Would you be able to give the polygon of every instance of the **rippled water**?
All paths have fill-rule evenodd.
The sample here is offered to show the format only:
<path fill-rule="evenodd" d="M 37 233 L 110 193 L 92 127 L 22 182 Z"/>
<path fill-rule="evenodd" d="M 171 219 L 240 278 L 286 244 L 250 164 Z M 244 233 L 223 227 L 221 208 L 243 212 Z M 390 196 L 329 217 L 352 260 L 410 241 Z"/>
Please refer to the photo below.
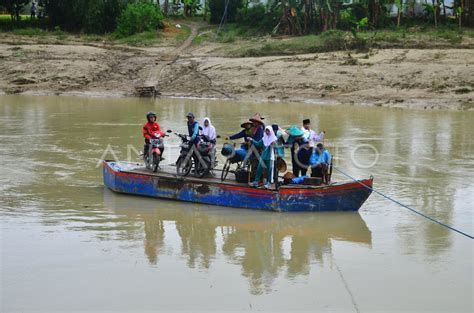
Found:
<path fill-rule="evenodd" d="M 327 130 L 327 143 L 336 158 L 338 167 L 357 177 L 375 176 L 375 187 L 402 202 L 473 235 L 474 171 L 474 113 L 399 110 L 380 108 L 273 103 L 263 104 L 211 101 L 0 96 L 0 200 L 1 252 L 0 312 L 130 311 L 187 310 L 352 311 L 356 312 L 413 311 L 473 312 L 473 241 L 447 230 L 373 194 L 358 213 L 281 214 L 192 204 L 114 194 L 102 187 L 100 158 L 136 159 L 136 150 L 142 149 L 141 127 L 146 111 L 155 110 L 163 128 L 184 132 L 184 115 L 191 110 L 201 119 L 208 115 L 222 137 L 237 131 L 240 123 L 257 111 L 265 115 L 267 121 L 289 126 L 309 117 L 318 128 Z M 177 156 L 178 138 L 170 137 L 167 141 L 166 162 L 172 162 Z M 346 179 L 334 173 L 333 180 Z"/>

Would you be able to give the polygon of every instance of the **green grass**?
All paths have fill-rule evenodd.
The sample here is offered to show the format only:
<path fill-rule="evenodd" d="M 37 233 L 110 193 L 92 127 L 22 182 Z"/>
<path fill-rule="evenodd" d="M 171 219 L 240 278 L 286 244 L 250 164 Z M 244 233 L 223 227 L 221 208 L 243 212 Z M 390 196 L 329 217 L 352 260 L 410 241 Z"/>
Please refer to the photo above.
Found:
<path fill-rule="evenodd" d="M 16 35 L 23 36 L 31 36 L 29 37 L 38 36 L 45 36 L 49 34 L 49 32 L 39 28 L 19 28 L 21 29 L 16 29 L 12 30 L 12 33 Z"/>
<path fill-rule="evenodd" d="M 463 36 L 462 32 L 456 29 L 456 30 L 444 28 L 440 28 L 428 34 L 434 39 L 443 39 L 448 41 L 454 44 L 460 43 L 462 40 Z"/>
<path fill-rule="evenodd" d="M 360 32 L 355 35 L 348 31 L 334 30 L 330 30 L 317 35 L 311 35 L 296 37 L 289 37 L 282 39 L 275 39 L 267 37 L 261 37 L 257 40 L 254 39 L 250 40 L 246 39 L 246 33 L 242 36 L 240 32 L 234 28 L 231 28 L 218 35 L 216 41 L 223 43 L 229 43 L 239 40 L 239 45 L 230 45 L 223 50 L 233 56 L 253 56 L 286 55 L 335 51 L 344 50 L 366 50 L 372 47 L 391 47 L 389 46 L 413 48 L 426 47 L 437 45 L 444 45 L 448 46 L 461 44 L 464 37 L 473 37 L 474 30 L 468 29 L 459 30 L 458 28 L 445 26 L 441 26 L 436 29 L 432 28 L 404 28 L 389 30 L 382 30 L 367 32 Z"/>
<path fill-rule="evenodd" d="M 193 40 L 192 43 L 198 45 L 202 44 L 203 42 L 207 41 L 208 34 L 202 33 L 198 34 Z"/>
<path fill-rule="evenodd" d="M 0 22 L 10 22 L 11 20 L 11 19 L 10 15 L 0 15 Z"/>
<path fill-rule="evenodd" d="M 2 23 L 6 22 L 11 23 L 11 16 L 7 14 L 0 14 L 0 23 Z M 30 16 L 26 15 L 20 15 L 20 17 L 21 21 L 25 21 L 30 19 Z"/>
<path fill-rule="evenodd" d="M 109 35 L 99 35 L 91 34 L 88 34 L 80 36 L 81 39 L 87 42 L 99 42 L 105 40 L 110 40 Z"/>
<path fill-rule="evenodd" d="M 30 16 L 24 15 L 20 15 L 21 19 L 19 22 L 17 22 L 13 23 L 10 15 L 0 15 L 0 30 L 6 31 L 10 31 L 14 29 L 25 28 L 46 28 L 47 24 L 47 19 L 39 19 L 35 18 L 31 21 Z"/>
<path fill-rule="evenodd" d="M 366 43 L 364 39 L 356 38 L 350 33 L 336 30 L 331 30 L 318 35 L 312 35 L 296 37 L 292 37 L 278 40 L 274 39 L 269 39 L 261 41 L 247 47 L 237 47 L 239 48 L 228 50 L 229 54 L 236 56 L 258 56 L 281 55 L 287 55 L 322 52 L 334 51 L 346 49 L 357 49 L 364 50 L 366 47 Z"/>
<path fill-rule="evenodd" d="M 179 33 L 176 37 L 176 41 L 181 42 L 185 41 L 189 36 L 191 32 L 191 30 L 188 26 L 184 25 L 181 24 L 180 32 Z"/>
<path fill-rule="evenodd" d="M 40 28 L 18 28 L 20 29 L 15 29 L 11 31 L 12 34 L 20 36 L 37 37 L 41 37 L 41 38 L 49 36 L 53 36 L 57 38 L 56 39 L 60 40 L 64 40 L 68 38 L 68 33 L 62 31 L 58 28 L 57 27 L 54 31 L 50 31 L 44 30 Z"/>
<path fill-rule="evenodd" d="M 230 29 L 232 30 L 224 31 L 220 32 L 217 36 L 217 40 L 218 42 L 227 43 L 231 43 L 236 41 L 237 37 L 240 37 L 237 30 L 235 29 Z"/>
<path fill-rule="evenodd" d="M 146 31 L 148 32 L 144 32 L 133 35 L 128 37 L 122 38 L 117 40 L 117 42 L 124 44 L 126 44 L 136 46 L 147 46 L 152 45 L 160 41 L 160 36 L 159 38 L 156 31 Z"/>
<path fill-rule="evenodd" d="M 380 30 L 373 32 L 366 32 L 358 34 L 363 38 L 378 43 L 411 44 L 416 44 L 416 42 L 423 43 L 423 42 L 428 43 L 431 41 L 435 41 L 438 43 L 446 42 L 452 44 L 460 44 L 462 41 L 464 36 L 470 37 L 474 37 L 474 31 L 471 29 L 467 29 L 459 30 L 457 27 L 441 26 L 436 29 L 432 27 L 413 27 L 388 30 Z"/>

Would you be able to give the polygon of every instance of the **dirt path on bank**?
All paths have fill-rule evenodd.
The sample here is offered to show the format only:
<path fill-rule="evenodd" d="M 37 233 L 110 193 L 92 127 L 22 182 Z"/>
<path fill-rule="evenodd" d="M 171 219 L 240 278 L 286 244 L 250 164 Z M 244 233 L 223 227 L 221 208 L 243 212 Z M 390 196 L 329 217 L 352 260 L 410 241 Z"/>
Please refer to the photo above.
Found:
<path fill-rule="evenodd" d="M 226 57 L 213 52 L 216 44 L 193 45 L 193 39 L 198 32 L 198 25 L 189 25 L 191 31 L 190 36 L 178 46 L 164 45 L 141 48 L 99 43 L 72 42 L 67 44 L 39 43 L 23 38 L 0 37 L 0 93 L 89 95 L 96 96 L 133 96 L 134 86 L 147 83 L 156 85 L 163 96 L 184 97 L 203 97 L 258 101 L 279 101 L 333 104 L 369 105 L 410 108 L 474 110 L 474 49 L 383 49 L 360 53 L 339 52 L 284 56 L 237 58 Z"/>
<path fill-rule="evenodd" d="M 190 28 L 190 34 L 182 44 L 175 49 L 170 51 L 165 54 L 167 55 L 158 56 L 159 58 L 152 67 L 146 79 L 141 85 L 148 86 L 153 86 L 158 87 L 158 90 L 160 90 L 159 86 L 162 79 L 161 78 L 163 71 L 166 67 L 175 63 L 180 57 L 191 45 L 199 30 L 199 24 L 190 22 L 192 23 L 181 24 Z"/>

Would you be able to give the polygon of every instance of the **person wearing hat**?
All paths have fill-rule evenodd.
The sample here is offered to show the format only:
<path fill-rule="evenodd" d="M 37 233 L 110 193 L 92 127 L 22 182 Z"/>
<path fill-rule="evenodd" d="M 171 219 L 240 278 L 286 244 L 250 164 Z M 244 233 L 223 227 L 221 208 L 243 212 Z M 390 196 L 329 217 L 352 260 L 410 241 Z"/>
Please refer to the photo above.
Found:
<path fill-rule="evenodd" d="M 250 120 L 241 124 L 241 128 L 243 128 L 243 130 L 225 139 L 230 140 L 234 140 L 242 138 L 247 142 L 248 137 L 257 141 L 263 138 L 263 129 L 260 124 L 256 124 Z M 240 148 L 235 150 L 235 154 L 239 157 L 240 160 L 244 160 L 246 156 L 248 151 L 248 147 L 246 143 L 243 143 Z"/>
<path fill-rule="evenodd" d="M 235 134 L 228 137 L 228 139 L 233 140 L 241 138 L 244 138 L 245 141 L 247 138 L 251 138 L 257 141 L 263 138 L 264 132 L 264 126 L 263 119 L 259 113 L 257 113 L 247 121 L 241 124 L 241 127 L 245 129 Z"/>
<path fill-rule="evenodd" d="M 148 153 L 149 149 L 150 141 L 152 138 L 163 137 L 165 136 L 165 133 L 161 131 L 160 125 L 156 122 L 156 118 L 157 116 L 155 112 L 148 112 L 146 115 L 147 122 L 143 125 L 142 132 L 143 135 L 145 139 L 145 142 L 143 155 L 145 158 Z M 162 152 L 162 155 L 164 151 L 164 147 Z"/>
<path fill-rule="evenodd" d="M 260 113 L 256 113 L 248 120 L 255 124 L 256 125 L 261 125 L 262 129 L 266 128 L 265 127 L 265 123 L 263 122 L 264 118 Z"/>
<path fill-rule="evenodd" d="M 191 112 L 186 115 L 187 119 L 187 122 L 188 134 L 190 138 L 190 144 L 194 144 L 196 141 L 199 134 L 199 124 L 196 120 L 195 122 L 195 117 L 193 113 L 192 114 Z"/>
<path fill-rule="evenodd" d="M 259 114 L 261 113 L 259 113 L 253 114 L 255 115 L 248 120 L 253 123 L 254 131 L 256 133 L 258 133 L 260 138 L 258 139 L 252 138 L 258 141 L 259 140 L 264 137 L 265 124 L 263 121 L 264 118 Z"/>

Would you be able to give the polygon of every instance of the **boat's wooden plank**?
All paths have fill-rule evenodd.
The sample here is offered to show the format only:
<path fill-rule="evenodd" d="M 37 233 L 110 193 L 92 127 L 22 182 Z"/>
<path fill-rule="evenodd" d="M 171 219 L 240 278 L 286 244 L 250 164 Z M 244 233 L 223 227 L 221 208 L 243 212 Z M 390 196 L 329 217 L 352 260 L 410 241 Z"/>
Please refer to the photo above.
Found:
<path fill-rule="evenodd" d="M 171 166 L 162 166 L 160 170 L 156 173 L 155 173 L 144 167 L 142 167 L 130 170 L 121 171 L 125 173 L 137 174 L 160 177 L 173 178 L 178 179 L 182 179 L 186 181 L 201 182 L 206 182 L 210 183 L 223 184 L 237 186 L 248 186 L 244 183 L 239 183 L 234 180 L 234 175 L 231 173 L 229 173 L 228 178 L 223 182 L 221 181 L 220 176 L 220 170 L 214 170 L 217 177 L 210 176 L 210 177 L 199 178 L 191 176 L 181 177 L 177 176 L 176 172 L 176 168 Z"/>

